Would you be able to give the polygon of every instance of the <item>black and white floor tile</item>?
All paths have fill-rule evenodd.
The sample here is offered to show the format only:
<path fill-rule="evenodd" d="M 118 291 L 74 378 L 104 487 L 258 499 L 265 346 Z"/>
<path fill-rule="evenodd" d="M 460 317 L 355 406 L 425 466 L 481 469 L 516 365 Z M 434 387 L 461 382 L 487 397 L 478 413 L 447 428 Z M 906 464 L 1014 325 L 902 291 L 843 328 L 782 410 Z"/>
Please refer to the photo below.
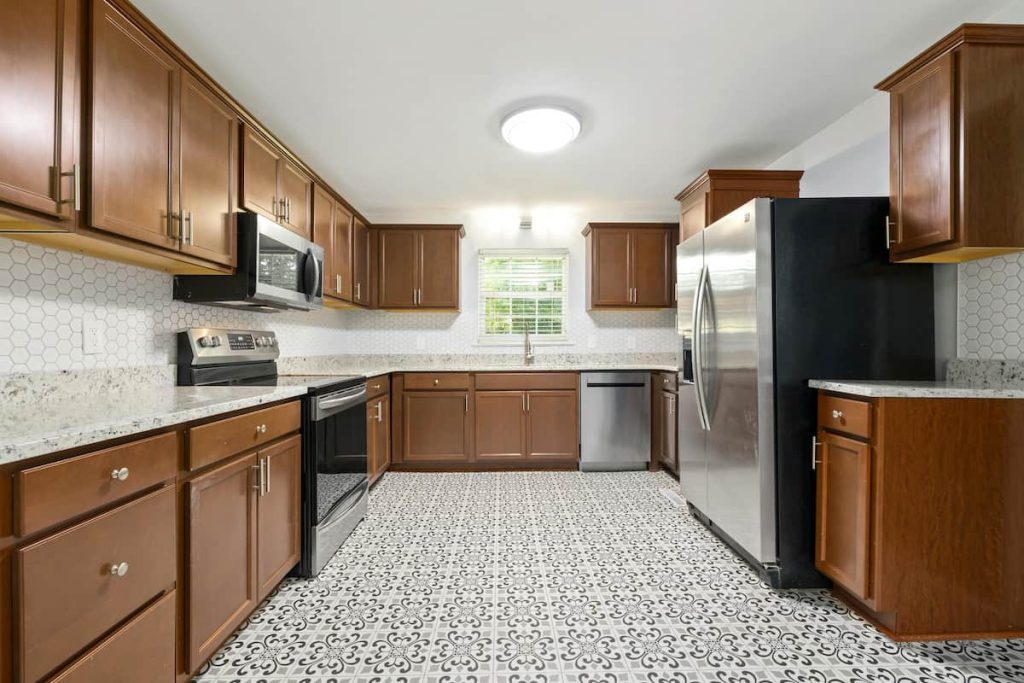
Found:
<path fill-rule="evenodd" d="M 200 683 L 231 681 L 374 683 L 425 682 L 572 683 L 752 683 L 786 681 L 803 683 L 1024 682 L 1024 640 L 899 644 L 888 640 L 823 591 L 775 591 L 706 530 L 658 491 L 675 483 L 661 473 L 504 473 L 388 474 L 372 492 L 368 517 L 316 580 L 287 580 L 200 672 Z"/>

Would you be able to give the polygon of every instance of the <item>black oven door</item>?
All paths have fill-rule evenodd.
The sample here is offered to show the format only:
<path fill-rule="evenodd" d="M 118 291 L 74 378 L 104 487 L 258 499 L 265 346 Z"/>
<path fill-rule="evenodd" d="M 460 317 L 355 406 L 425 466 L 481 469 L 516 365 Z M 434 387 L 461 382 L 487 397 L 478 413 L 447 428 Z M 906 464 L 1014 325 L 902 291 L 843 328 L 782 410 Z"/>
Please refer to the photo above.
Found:
<path fill-rule="evenodd" d="M 366 384 L 356 386 L 311 398 L 311 444 L 308 476 L 311 484 L 312 522 L 315 526 L 327 520 L 348 495 L 361 488 L 368 480 L 367 444 Z"/>

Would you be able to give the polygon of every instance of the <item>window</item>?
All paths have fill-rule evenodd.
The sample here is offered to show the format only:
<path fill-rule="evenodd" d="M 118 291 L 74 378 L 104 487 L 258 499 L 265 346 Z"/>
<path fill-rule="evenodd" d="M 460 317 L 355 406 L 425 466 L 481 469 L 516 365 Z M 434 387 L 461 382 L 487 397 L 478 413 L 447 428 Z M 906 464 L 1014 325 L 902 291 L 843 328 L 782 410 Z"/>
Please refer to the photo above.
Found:
<path fill-rule="evenodd" d="M 481 343 L 521 343 L 521 338 L 527 330 L 539 341 L 564 341 L 567 337 L 566 320 L 568 305 L 566 288 L 568 255 L 564 250 L 499 251 L 481 250 L 479 254 L 479 330 Z"/>

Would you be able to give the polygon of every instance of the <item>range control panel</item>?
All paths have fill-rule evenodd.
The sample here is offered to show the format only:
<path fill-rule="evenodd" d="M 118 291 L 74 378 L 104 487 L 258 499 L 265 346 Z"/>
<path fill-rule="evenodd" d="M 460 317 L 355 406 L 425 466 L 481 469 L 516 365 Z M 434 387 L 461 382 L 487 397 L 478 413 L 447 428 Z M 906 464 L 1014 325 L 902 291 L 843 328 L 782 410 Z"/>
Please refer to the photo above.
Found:
<path fill-rule="evenodd" d="M 278 340 L 275 333 L 270 331 L 253 331 L 210 328 L 191 328 L 179 333 L 178 345 L 179 363 L 183 360 L 183 353 L 193 366 L 217 363 L 248 362 L 267 360 L 276 360 L 279 355 Z"/>

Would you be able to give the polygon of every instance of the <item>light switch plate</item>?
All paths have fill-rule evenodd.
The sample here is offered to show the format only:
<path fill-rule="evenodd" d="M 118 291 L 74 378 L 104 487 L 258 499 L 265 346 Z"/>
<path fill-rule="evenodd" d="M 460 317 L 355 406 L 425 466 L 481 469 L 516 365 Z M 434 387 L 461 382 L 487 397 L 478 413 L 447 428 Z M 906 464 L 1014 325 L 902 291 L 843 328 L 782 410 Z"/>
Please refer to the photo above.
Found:
<path fill-rule="evenodd" d="M 103 352 L 104 342 L 104 330 L 102 324 L 95 320 L 87 320 L 83 322 L 82 340 L 83 346 L 83 353 L 86 355 L 97 355 Z"/>

